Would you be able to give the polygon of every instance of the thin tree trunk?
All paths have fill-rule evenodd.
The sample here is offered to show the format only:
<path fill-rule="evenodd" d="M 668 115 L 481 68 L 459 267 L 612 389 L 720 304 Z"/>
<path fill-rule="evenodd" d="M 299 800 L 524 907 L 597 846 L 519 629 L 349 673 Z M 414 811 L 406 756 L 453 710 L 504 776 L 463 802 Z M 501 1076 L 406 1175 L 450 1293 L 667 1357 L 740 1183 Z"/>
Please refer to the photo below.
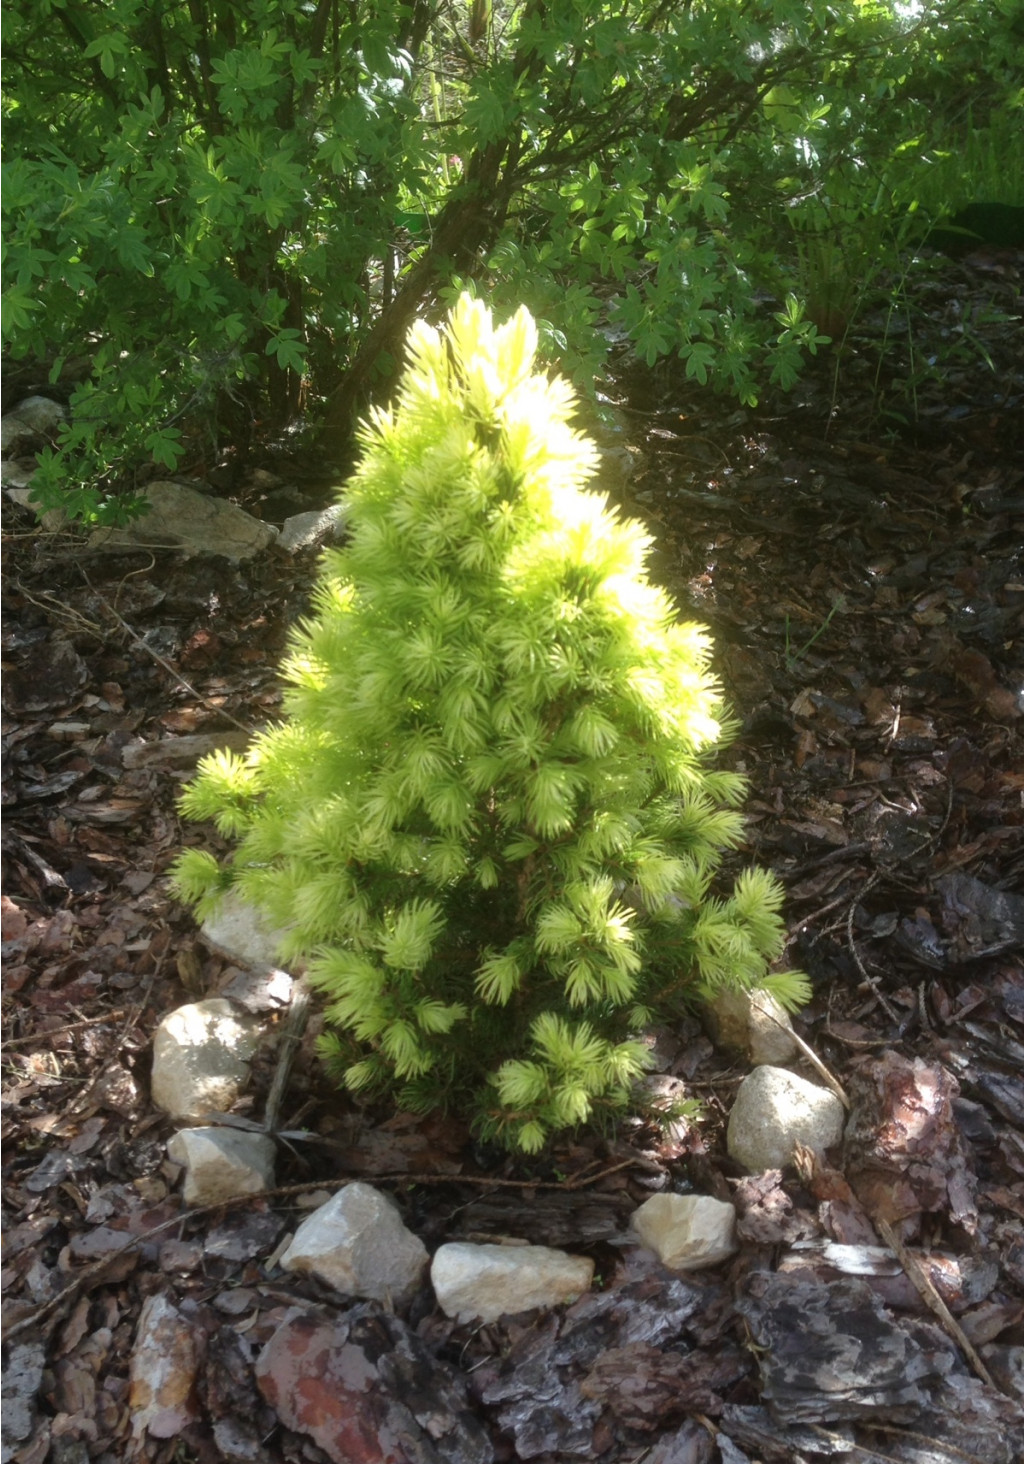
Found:
<path fill-rule="evenodd" d="M 436 227 L 430 247 L 399 284 L 396 293 L 375 322 L 339 385 L 329 396 L 320 442 L 330 454 L 340 454 L 348 443 L 357 415 L 373 395 L 374 373 L 382 354 L 397 355 L 409 326 L 447 274 L 468 267 L 479 251 L 492 245 L 500 232 L 514 183 L 514 168 L 500 172 L 507 148 L 502 144 L 485 150 L 474 159 L 476 179 L 446 205 Z"/>

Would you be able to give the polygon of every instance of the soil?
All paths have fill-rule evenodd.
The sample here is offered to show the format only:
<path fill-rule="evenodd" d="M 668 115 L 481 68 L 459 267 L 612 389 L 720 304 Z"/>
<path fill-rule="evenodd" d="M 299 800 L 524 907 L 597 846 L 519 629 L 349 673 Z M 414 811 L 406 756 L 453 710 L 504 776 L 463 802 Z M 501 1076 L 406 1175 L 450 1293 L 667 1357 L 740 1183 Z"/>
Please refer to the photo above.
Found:
<path fill-rule="evenodd" d="M 317 556 L 272 552 L 245 566 L 158 549 L 94 554 L 79 535 L 41 532 L 27 515 L 5 503 L 3 1012 L 5 1456 L 19 1464 L 192 1460 L 651 1460 L 651 1464 L 801 1458 L 1011 1461 L 1024 1434 L 1024 566 L 1024 372 L 1019 351 L 1020 254 L 985 251 L 922 273 L 910 322 L 869 313 L 790 395 L 747 409 L 700 392 L 678 366 L 646 371 L 620 363 L 603 386 L 601 436 L 616 466 L 608 489 L 651 529 L 654 571 L 689 616 L 709 625 L 739 732 L 722 759 L 748 776 L 747 843 L 734 860 L 770 866 L 787 886 L 788 964 L 809 974 L 814 994 L 795 1028 L 855 1108 L 844 1150 L 768 1176 L 747 1176 L 725 1153 L 724 1119 L 747 1064 L 715 1047 L 697 1018 L 656 1039 L 660 1073 L 704 1106 L 698 1121 L 631 1120 L 613 1134 L 580 1132 L 531 1165 L 480 1152 L 457 1122 L 362 1111 L 327 1084 L 313 1056 L 314 1019 L 281 1106 L 277 1193 L 210 1212 L 185 1210 L 165 1147 L 173 1126 L 148 1100 L 151 1034 L 168 1010 L 231 986 L 240 973 L 199 941 L 192 918 L 168 895 L 166 868 L 185 843 L 219 848 L 213 830 L 180 823 L 174 802 L 194 758 L 194 736 L 246 735 L 275 715 L 287 629 L 306 608 Z M 327 1192 L 356 1177 L 388 1189 L 430 1249 L 451 1238 L 513 1237 L 594 1256 L 599 1287 L 568 1313 L 460 1328 L 440 1315 L 427 1291 L 403 1318 L 340 1298 L 274 1267 L 279 1241 Z M 300 1414 L 271 1408 L 264 1347 L 296 1306 L 374 1356 L 374 1386 L 345 1405 L 378 1421 L 338 1453 Z M 694 1278 L 670 1278 L 625 1244 L 630 1212 L 659 1190 L 730 1198 L 740 1214 L 740 1250 L 730 1263 Z M 332 488 L 278 457 L 243 483 L 238 499 L 251 512 L 321 506 Z M 828 1337 L 872 1339 L 831 1394 L 798 1363 L 819 1310 Z M 185 1352 L 162 1357 L 179 1400 L 157 1416 L 140 1395 L 159 1297 Z M 275 1066 L 271 1045 L 234 1116 L 259 1123 Z M 449 1423 L 427 1425 L 417 1386 Z"/>

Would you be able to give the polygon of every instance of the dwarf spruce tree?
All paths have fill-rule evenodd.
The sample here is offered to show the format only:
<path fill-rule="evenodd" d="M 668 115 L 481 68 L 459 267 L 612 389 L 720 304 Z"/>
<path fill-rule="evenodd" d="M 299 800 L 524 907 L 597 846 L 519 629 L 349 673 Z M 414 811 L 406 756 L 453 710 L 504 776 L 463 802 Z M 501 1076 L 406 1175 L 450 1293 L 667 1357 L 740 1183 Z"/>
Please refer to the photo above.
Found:
<path fill-rule="evenodd" d="M 627 1103 L 646 1056 L 637 1034 L 687 994 L 760 983 L 782 945 L 779 886 L 762 870 L 742 873 L 728 898 L 708 893 L 722 851 L 738 839 L 740 778 L 708 767 L 702 757 L 723 735 L 721 697 L 708 669 L 708 640 L 646 576 L 646 534 L 583 486 L 595 468 L 596 448 L 569 427 L 572 391 L 536 368 L 537 331 L 525 308 L 497 329 L 484 305 L 464 295 L 443 333 L 417 323 L 394 411 L 376 412 L 362 433 L 363 459 L 346 491 L 351 541 L 324 556 L 311 619 L 298 626 L 286 667 L 286 721 L 257 738 L 245 758 L 222 752 L 205 761 L 182 803 L 189 817 L 212 820 L 239 845 L 226 868 L 207 853 L 189 850 L 177 864 L 177 888 L 206 911 L 229 885 L 288 931 L 282 958 L 306 957 L 334 1030 L 322 1047 L 351 1090 L 391 1090 L 404 1108 L 449 1104 L 472 1113 L 483 1134 L 531 1152 L 552 1132 Z M 796 978 L 767 978 L 785 998 L 799 995 Z"/>

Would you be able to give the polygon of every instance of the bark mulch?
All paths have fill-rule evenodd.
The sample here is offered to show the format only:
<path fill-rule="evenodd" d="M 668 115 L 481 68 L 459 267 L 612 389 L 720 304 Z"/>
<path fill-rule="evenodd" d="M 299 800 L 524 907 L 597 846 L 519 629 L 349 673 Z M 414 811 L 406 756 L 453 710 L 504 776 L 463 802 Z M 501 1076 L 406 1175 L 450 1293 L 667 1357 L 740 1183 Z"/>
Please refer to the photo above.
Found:
<path fill-rule="evenodd" d="M 531 1166 L 478 1152 L 458 1124 L 362 1111 L 327 1086 L 312 1056 L 313 1022 L 281 1108 L 277 1193 L 210 1212 L 184 1209 L 164 1145 L 172 1128 L 147 1095 L 152 1030 L 173 1006 L 227 989 L 240 973 L 200 943 L 190 916 L 169 898 L 164 872 L 183 843 L 217 838 L 178 819 L 174 799 L 203 749 L 243 741 L 279 707 L 275 667 L 311 584 L 316 559 L 273 552 L 247 566 L 156 549 L 94 555 L 77 535 L 45 534 L 6 504 L 4 672 L 4 1458 L 23 1464 L 146 1461 L 630 1461 L 660 1464 L 816 1459 L 1010 1463 L 1024 1451 L 1024 567 L 1024 380 L 1019 353 L 1019 257 L 982 254 L 929 271 L 917 285 L 915 340 L 869 313 L 791 396 L 754 411 L 707 398 L 674 371 L 621 369 L 606 382 L 604 440 L 618 462 L 613 494 L 651 526 L 655 571 L 688 613 L 708 624 L 740 732 L 723 757 L 749 777 L 747 845 L 735 858 L 772 866 L 788 887 L 789 963 L 809 973 L 814 995 L 796 1030 L 846 1095 L 853 1113 L 843 1150 L 749 1177 L 725 1155 L 724 1122 L 744 1064 L 715 1048 L 696 1018 L 656 1041 L 663 1089 L 703 1099 L 702 1119 L 665 1125 L 639 1117 L 612 1134 L 580 1133 Z M 333 1187 L 357 1177 L 389 1189 L 424 1242 L 514 1237 L 594 1255 L 599 1283 L 571 1309 L 460 1328 L 439 1314 L 426 1290 L 405 1315 L 336 1297 L 273 1266 L 280 1241 Z M 730 1198 L 740 1215 L 740 1252 L 728 1266 L 675 1278 L 625 1243 L 630 1211 L 660 1189 Z M 236 1117 L 260 1122 L 275 1063 L 272 1044 Z"/>

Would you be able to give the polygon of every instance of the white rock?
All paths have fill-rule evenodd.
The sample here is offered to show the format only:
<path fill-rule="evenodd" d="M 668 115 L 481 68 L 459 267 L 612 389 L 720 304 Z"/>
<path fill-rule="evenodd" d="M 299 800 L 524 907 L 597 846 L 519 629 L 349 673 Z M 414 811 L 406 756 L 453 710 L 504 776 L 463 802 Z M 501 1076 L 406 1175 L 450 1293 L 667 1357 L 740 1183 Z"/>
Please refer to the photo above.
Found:
<path fill-rule="evenodd" d="M 729 1155 L 754 1173 L 782 1167 L 791 1162 L 795 1148 L 798 1143 L 820 1152 L 835 1145 L 843 1135 L 844 1111 L 838 1098 L 832 1093 L 782 1068 L 764 1064 L 745 1078 L 738 1089 L 728 1124 L 727 1143 Z"/>
<path fill-rule="evenodd" d="M 198 1118 L 209 1112 L 226 1111 L 234 1103 L 248 1076 L 249 1062 L 259 1040 L 258 1023 L 222 998 L 213 998 L 178 1008 L 163 1019 L 155 1033 L 151 1092 L 154 1103 L 176 1117 Z"/>
<path fill-rule="evenodd" d="M 654 1252 L 667 1268 L 678 1271 L 693 1271 L 713 1266 L 726 1259 L 737 1251 L 735 1238 L 736 1216 L 732 1205 L 709 1196 L 681 1195 L 662 1193 L 652 1196 L 633 1213 L 631 1224 L 642 1244 Z"/>
<path fill-rule="evenodd" d="M 293 553 L 301 549 L 318 543 L 325 544 L 339 541 L 343 537 L 348 517 L 345 505 L 335 504 L 324 510 L 306 512 L 291 516 L 285 520 L 278 541 L 281 548 Z"/>
<path fill-rule="evenodd" d="M 52 508 L 42 512 L 38 503 L 31 498 L 31 487 L 10 486 L 5 490 L 9 499 L 13 502 L 35 514 L 44 529 L 48 532 L 58 532 L 65 528 L 69 521 L 65 512 L 60 508 Z M 7 482 L 18 472 L 16 465 L 4 463 L 4 478 Z M 34 475 L 34 471 L 19 475 L 29 482 Z"/>
<path fill-rule="evenodd" d="M 159 544 L 178 548 L 187 556 L 201 553 L 222 555 L 234 561 L 250 558 L 267 548 L 278 537 L 277 529 L 254 518 L 234 504 L 172 481 L 156 481 L 149 484 L 140 495 L 149 511 L 125 527 L 99 529 L 90 536 L 89 547 L 118 549 L 135 544 Z"/>
<path fill-rule="evenodd" d="M 14 408 L 13 415 L 36 433 L 53 433 L 67 417 L 67 409 L 61 404 L 43 395 L 35 395 L 25 399 Z"/>
<path fill-rule="evenodd" d="M 268 1135 L 221 1127 L 202 1127 L 182 1130 L 168 1142 L 167 1151 L 170 1158 L 185 1167 L 183 1195 L 186 1204 L 195 1205 L 217 1204 L 240 1195 L 261 1193 L 273 1187 L 275 1147 Z"/>
<path fill-rule="evenodd" d="M 708 1004 L 708 1013 L 715 1039 L 721 1046 L 741 1051 L 753 1065 L 782 1065 L 794 1058 L 799 1048 L 792 1035 L 792 1024 L 786 1011 L 768 991 L 724 989 L 716 994 Z"/>
<path fill-rule="evenodd" d="M 7 414 L 0 419 L 0 452 L 5 458 L 13 456 L 30 445 L 35 436 L 29 425 L 13 414 Z"/>
<path fill-rule="evenodd" d="M 0 452 L 5 457 L 15 456 L 24 449 L 29 453 L 34 445 L 38 445 L 38 438 L 55 434 L 57 428 L 66 415 L 65 408 L 45 397 L 27 398 L 14 412 L 0 418 Z"/>
<path fill-rule="evenodd" d="M 591 1260 L 542 1246 L 479 1245 L 458 1242 L 442 1245 L 435 1254 L 431 1268 L 431 1280 L 439 1304 L 446 1315 L 461 1321 L 481 1320 L 485 1322 L 538 1307 L 548 1308 L 574 1300 L 590 1288 L 595 1264 Z"/>
<path fill-rule="evenodd" d="M 256 908 L 246 902 L 235 891 L 228 891 L 220 900 L 214 913 L 203 922 L 200 933 L 205 942 L 234 961 L 259 969 L 276 968 L 278 963 L 277 949 L 286 932 L 271 927 Z"/>
<path fill-rule="evenodd" d="M 30 499 L 30 485 L 37 470 L 37 466 L 29 466 L 23 461 L 12 458 L 4 458 L 0 463 L 0 480 L 3 484 L 8 497 L 20 506 L 33 510 L 37 507 Z"/>
<path fill-rule="evenodd" d="M 390 1300 L 399 1305 L 410 1299 L 420 1284 L 429 1259 L 424 1243 L 404 1226 L 398 1208 L 390 1197 L 363 1183 L 357 1182 L 345 1186 L 301 1224 L 279 1263 L 284 1270 L 311 1274 L 341 1293 L 386 1302 Z"/>

